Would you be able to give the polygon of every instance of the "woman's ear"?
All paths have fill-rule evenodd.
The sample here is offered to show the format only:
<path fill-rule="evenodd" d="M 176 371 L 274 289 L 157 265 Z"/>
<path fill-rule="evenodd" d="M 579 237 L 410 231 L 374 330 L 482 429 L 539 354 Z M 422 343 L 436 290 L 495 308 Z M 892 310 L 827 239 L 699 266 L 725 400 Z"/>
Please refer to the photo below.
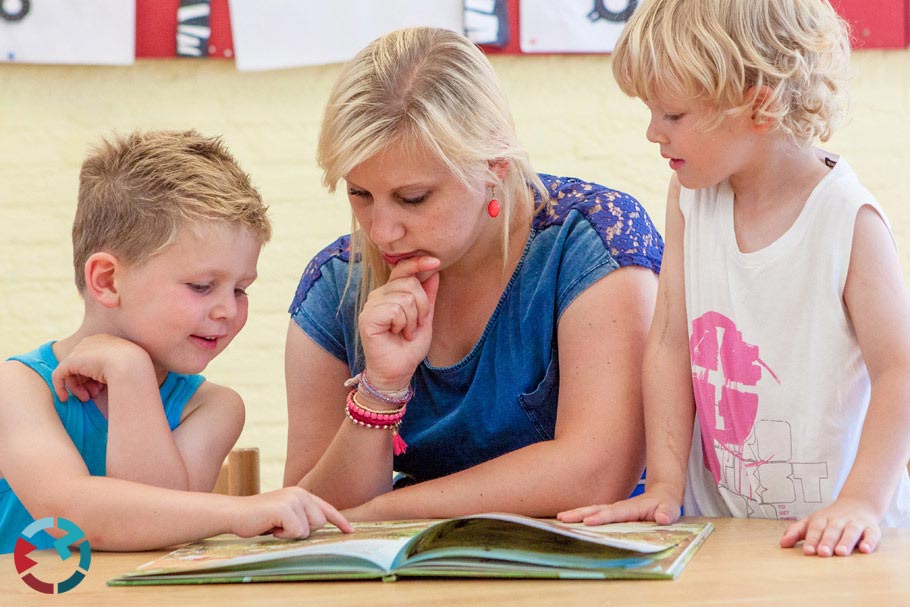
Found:
<path fill-rule="evenodd" d="M 121 303 L 115 280 L 115 275 L 123 270 L 123 266 L 115 256 L 107 252 L 98 252 L 91 255 L 86 261 L 84 268 L 84 274 L 86 286 L 85 290 L 87 294 L 103 306 L 109 308 L 115 307 Z"/>
<path fill-rule="evenodd" d="M 497 177 L 500 182 L 503 182 L 508 173 L 510 168 L 510 161 L 507 159 L 499 158 L 489 162 L 489 168 Z"/>
<path fill-rule="evenodd" d="M 772 95 L 772 91 L 770 87 L 763 85 L 750 87 L 747 93 L 747 98 L 751 99 L 751 115 L 750 117 L 752 128 L 756 133 L 763 133 L 768 131 L 774 123 L 775 119 L 767 115 L 767 112 L 760 114 L 760 111 L 768 107 L 768 102 Z"/>

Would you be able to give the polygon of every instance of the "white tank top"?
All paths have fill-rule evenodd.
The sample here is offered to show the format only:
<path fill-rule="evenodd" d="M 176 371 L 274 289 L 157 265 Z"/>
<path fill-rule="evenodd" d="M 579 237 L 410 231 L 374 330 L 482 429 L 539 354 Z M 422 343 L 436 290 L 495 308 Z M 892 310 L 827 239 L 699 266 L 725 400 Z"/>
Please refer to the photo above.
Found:
<path fill-rule="evenodd" d="M 688 470 L 685 511 L 689 515 L 798 519 L 833 503 L 854 462 L 870 395 L 870 380 L 843 299 L 851 252 L 855 219 L 861 206 L 871 205 L 884 217 L 874 198 L 859 182 L 851 168 L 841 159 L 814 189 L 791 228 L 772 244 L 751 254 L 738 251 L 733 222 L 733 193 L 728 183 L 700 190 L 681 189 L 680 207 L 685 220 L 684 243 L 685 292 L 697 420 Z M 910 526 L 910 481 L 906 467 L 884 522 L 885 526 Z"/>

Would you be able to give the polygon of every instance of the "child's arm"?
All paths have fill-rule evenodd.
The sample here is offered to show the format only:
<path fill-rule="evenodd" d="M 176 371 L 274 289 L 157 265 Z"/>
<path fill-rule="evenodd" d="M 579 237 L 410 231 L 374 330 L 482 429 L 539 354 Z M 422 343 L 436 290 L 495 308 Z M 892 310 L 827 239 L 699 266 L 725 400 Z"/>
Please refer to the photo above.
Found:
<path fill-rule="evenodd" d="M 172 434 L 162 407 L 158 379 L 147 353 L 139 346 L 127 340 L 99 333 L 83 339 L 60 362 L 53 375 L 55 390 L 60 400 L 65 400 L 67 388 L 82 401 L 97 397 L 105 387 L 109 428 L 106 462 L 106 476 L 174 489 L 208 491 L 214 486 L 221 463 L 242 429 L 243 405 L 238 395 L 229 389 L 204 383 L 187 405 L 181 425 Z"/>
<path fill-rule="evenodd" d="M 910 321 L 908 317 L 908 298 L 892 237 L 876 210 L 866 206 L 857 213 L 849 271 L 843 296 L 871 379 L 871 399 L 854 463 L 835 503 L 790 526 L 780 541 L 783 547 L 791 547 L 804 538 L 804 553 L 825 556 L 850 554 L 858 543 L 859 551 L 868 553 L 875 550 L 880 539 L 879 522 L 886 512 L 910 454 L 910 437 L 907 430 L 910 425 Z"/>
<path fill-rule="evenodd" d="M 239 394 L 229 388 L 206 381 L 200 385 L 197 391 L 187 404 L 180 425 L 173 431 L 172 435 L 186 467 L 189 490 L 209 492 L 213 489 L 224 461 L 236 442 L 243 428 L 245 415 L 243 402 Z"/>
<path fill-rule="evenodd" d="M 685 489 L 685 480 L 694 420 L 694 400 L 692 389 L 685 300 L 683 258 L 683 241 L 684 219 L 679 207 L 680 186 L 674 174 L 669 187 L 666 215 L 665 248 L 659 280 L 656 309 L 647 340 L 643 364 L 643 388 L 647 461 L 646 492 L 641 495 L 609 505 L 593 505 L 561 513 L 556 517 L 565 522 L 583 522 L 594 525 L 609 522 L 636 520 L 654 520 L 662 524 L 669 524 L 678 518 Z"/>
<path fill-rule="evenodd" d="M 0 384 L 5 388 L 0 395 L 0 470 L 24 505 L 35 518 L 50 516 L 67 518 L 81 527 L 96 550 L 141 550 L 157 548 L 227 532 L 249 537 L 273 530 L 280 537 L 302 537 L 329 520 L 347 532 L 351 530 L 345 519 L 332 507 L 299 488 L 291 488 L 250 497 L 235 497 L 164 489 L 111 478 L 90 476 L 80 456 L 60 422 L 45 383 L 34 373 L 17 362 L 0 363 Z"/>

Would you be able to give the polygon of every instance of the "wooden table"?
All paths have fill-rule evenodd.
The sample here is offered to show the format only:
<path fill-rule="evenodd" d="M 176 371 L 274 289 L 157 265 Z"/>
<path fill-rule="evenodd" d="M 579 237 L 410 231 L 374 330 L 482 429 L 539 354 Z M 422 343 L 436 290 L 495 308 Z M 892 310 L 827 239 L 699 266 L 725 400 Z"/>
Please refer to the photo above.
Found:
<path fill-rule="evenodd" d="M 910 605 L 910 529 L 888 529 L 876 554 L 822 559 L 803 556 L 801 549 L 785 550 L 778 548 L 778 540 L 786 527 L 786 522 L 759 520 L 713 519 L 716 529 L 676 581 L 644 581 L 400 580 L 391 584 L 378 581 L 273 583 L 184 586 L 106 587 L 106 581 L 154 558 L 160 553 L 95 553 L 86 580 L 68 593 L 56 596 L 44 595 L 29 588 L 18 578 L 11 555 L 0 556 L 0 606 L 16 607 L 35 605 L 133 606 L 160 605 L 170 607 L 186 605 L 200 606 L 263 605 L 389 607 L 526 606 L 556 607 L 579 605 L 615 606 L 626 605 L 711 605 L 864 606 Z"/>

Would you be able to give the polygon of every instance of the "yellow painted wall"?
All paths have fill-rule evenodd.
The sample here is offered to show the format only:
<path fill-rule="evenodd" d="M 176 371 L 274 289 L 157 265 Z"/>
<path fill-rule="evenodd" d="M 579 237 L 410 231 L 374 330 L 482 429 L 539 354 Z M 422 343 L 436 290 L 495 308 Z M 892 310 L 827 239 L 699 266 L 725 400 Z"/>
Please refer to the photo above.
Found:
<path fill-rule="evenodd" d="M 261 448 L 263 489 L 280 486 L 286 441 L 286 415 L 283 376 L 283 343 L 288 321 L 286 310 L 304 265 L 320 248 L 348 229 L 346 200 L 323 192 L 313 155 L 322 106 L 339 66 L 331 66 L 258 73 L 239 73 L 229 61 L 143 60 L 130 68 L 0 65 L 0 357 L 16 354 L 74 331 L 81 319 L 81 302 L 73 286 L 69 229 L 74 209 L 79 166 L 84 153 L 99 135 L 136 128 L 195 128 L 205 133 L 222 135 L 270 204 L 275 236 L 260 258 L 260 278 L 251 290 L 250 322 L 230 348 L 205 371 L 209 379 L 238 388 L 247 403 L 247 424 L 238 445 Z M 639 102 L 625 98 L 613 83 L 607 56 L 563 56 L 555 57 L 492 57 L 512 100 L 518 131 L 538 170 L 599 181 L 635 195 L 663 227 L 665 186 L 670 172 L 654 146 L 644 140 L 647 112 Z M 852 121 L 826 147 L 845 156 L 888 212 L 899 242 L 905 273 L 910 269 L 910 205 L 906 204 L 910 180 L 910 51 L 867 51 L 854 54 L 854 109 Z"/>

